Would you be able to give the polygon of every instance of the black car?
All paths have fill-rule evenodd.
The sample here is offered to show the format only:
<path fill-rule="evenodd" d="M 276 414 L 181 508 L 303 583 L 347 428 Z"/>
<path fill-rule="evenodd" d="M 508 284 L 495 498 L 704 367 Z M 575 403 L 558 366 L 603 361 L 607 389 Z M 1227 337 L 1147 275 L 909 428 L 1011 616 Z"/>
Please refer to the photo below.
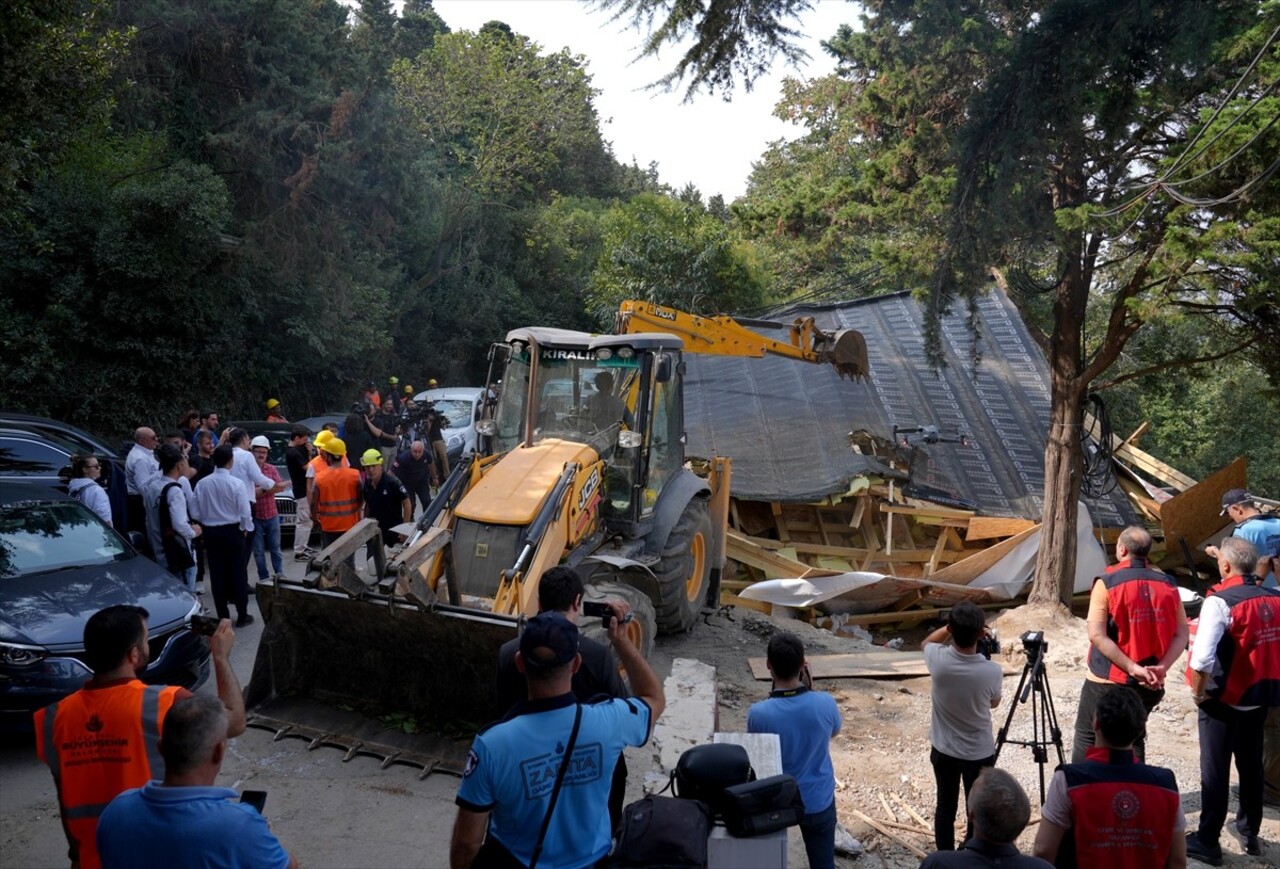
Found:
<path fill-rule="evenodd" d="M 202 609 L 198 600 L 179 580 L 136 551 L 128 542 L 75 499 L 40 484 L 0 481 L 0 731 L 30 730 L 32 712 L 80 688 L 93 673 L 84 662 L 83 631 L 87 619 L 100 609 L 117 604 L 139 605 L 148 611 L 151 662 L 140 676 L 144 682 L 181 685 L 193 690 L 206 681 L 211 670 L 208 643 L 187 629 L 188 618 Z"/>
<path fill-rule="evenodd" d="M 118 530 L 127 530 L 127 497 L 123 457 L 99 438 L 77 427 L 51 419 L 0 410 L 0 480 L 39 482 L 65 492 L 67 487 L 70 459 L 73 454 L 96 454 L 101 461 L 102 472 L 99 482 L 107 491 L 112 508 L 113 523 Z"/>

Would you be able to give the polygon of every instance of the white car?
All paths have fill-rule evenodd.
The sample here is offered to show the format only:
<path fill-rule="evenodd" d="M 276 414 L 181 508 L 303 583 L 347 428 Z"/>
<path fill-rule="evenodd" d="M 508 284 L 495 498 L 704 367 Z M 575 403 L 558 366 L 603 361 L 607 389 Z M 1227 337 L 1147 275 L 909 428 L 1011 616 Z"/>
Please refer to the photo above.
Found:
<path fill-rule="evenodd" d="M 429 401 L 448 423 L 443 432 L 450 465 L 455 466 L 463 455 L 474 452 L 477 444 L 477 434 L 475 425 L 479 415 L 484 387 L 455 387 L 432 389 L 418 393 L 413 399 L 420 406 Z"/>

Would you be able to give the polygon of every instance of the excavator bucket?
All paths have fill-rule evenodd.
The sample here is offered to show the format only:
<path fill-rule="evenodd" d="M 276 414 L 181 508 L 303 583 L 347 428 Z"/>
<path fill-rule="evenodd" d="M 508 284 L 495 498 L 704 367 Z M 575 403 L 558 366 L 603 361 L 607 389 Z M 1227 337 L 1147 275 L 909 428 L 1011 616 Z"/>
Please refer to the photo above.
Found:
<path fill-rule="evenodd" d="M 359 754 L 380 757 L 385 765 L 400 763 L 421 767 L 423 776 L 436 771 L 461 775 L 472 736 L 479 727 L 500 716 L 494 691 L 499 646 L 517 635 L 518 619 L 433 602 L 428 608 L 376 590 L 377 585 L 357 598 L 342 590 L 322 590 L 294 580 L 280 579 L 258 583 L 256 593 L 265 624 L 246 697 L 249 725 L 276 731 L 276 738 L 297 737 L 309 740 L 313 749 L 325 744 L 347 750 L 347 760 Z"/>
<path fill-rule="evenodd" d="M 854 380 L 869 379 L 870 367 L 868 352 L 865 338 L 860 331 L 850 329 L 837 331 L 823 336 L 824 349 L 828 359 L 834 366 L 841 377 L 848 377 Z"/>

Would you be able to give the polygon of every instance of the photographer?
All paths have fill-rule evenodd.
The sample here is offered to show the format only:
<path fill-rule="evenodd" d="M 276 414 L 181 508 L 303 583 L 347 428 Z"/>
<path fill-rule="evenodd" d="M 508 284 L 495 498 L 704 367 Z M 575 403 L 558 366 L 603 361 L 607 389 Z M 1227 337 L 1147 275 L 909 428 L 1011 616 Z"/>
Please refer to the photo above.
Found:
<path fill-rule="evenodd" d="M 922 649 L 932 682 L 932 709 L 930 726 L 931 760 L 936 781 L 935 838 L 938 851 L 949 851 L 955 848 L 955 822 L 961 782 L 968 802 L 972 786 L 984 768 L 994 766 L 995 752 L 991 713 L 1001 702 L 1003 668 L 978 651 L 979 641 L 988 635 L 983 611 L 971 602 L 961 602 L 952 609 L 948 623 L 925 638 Z"/>
<path fill-rule="evenodd" d="M 395 410 L 393 403 L 390 398 L 386 398 L 382 402 L 380 411 L 372 415 L 369 426 L 370 432 L 374 436 L 377 447 L 382 457 L 384 470 L 389 470 L 395 458 L 398 444 L 398 433 L 400 425 L 399 415 Z"/>

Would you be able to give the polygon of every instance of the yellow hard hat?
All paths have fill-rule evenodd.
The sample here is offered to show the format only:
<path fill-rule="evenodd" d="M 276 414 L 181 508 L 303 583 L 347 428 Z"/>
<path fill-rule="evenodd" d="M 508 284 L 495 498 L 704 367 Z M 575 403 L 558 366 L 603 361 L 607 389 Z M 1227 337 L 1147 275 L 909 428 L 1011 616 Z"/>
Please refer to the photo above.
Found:
<path fill-rule="evenodd" d="M 333 436 L 328 439 L 321 445 L 317 439 L 317 446 L 322 450 L 332 455 L 341 457 L 347 455 L 347 448 L 345 442 L 340 438 Z"/>
<path fill-rule="evenodd" d="M 437 379 L 431 378 L 428 382 L 428 388 L 437 388 L 438 384 Z"/>
<path fill-rule="evenodd" d="M 266 403 L 266 408 L 269 410 L 274 409 L 280 406 L 280 402 L 274 398 L 269 398 Z"/>
<path fill-rule="evenodd" d="M 313 443 L 317 448 L 321 448 L 335 436 L 329 429 L 322 429 L 315 437 Z"/>
<path fill-rule="evenodd" d="M 383 460 L 379 450 L 375 448 L 371 448 L 365 451 L 361 459 L 362 466 L 381 465 Z"/>
<path fill-rule="evenodd" d="M 389 377 L 389 382 L 391 385 L 395 385 L 399 383 L 398 377 L 394 376 Z"/>
<path fill-rule="evenodd" d="M 405 385 L 403 392 L 406 394 L 412 394 L 414 390 L 411 385 Z"/>

